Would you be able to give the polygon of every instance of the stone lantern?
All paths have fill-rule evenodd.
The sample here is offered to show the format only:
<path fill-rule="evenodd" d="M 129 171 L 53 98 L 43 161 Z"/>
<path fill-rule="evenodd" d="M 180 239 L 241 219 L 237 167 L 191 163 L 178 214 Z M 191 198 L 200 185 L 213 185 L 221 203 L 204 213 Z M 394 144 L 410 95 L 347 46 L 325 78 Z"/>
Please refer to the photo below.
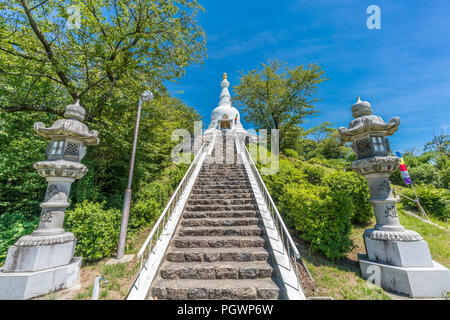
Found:
<path fill-rule="evenodd" d="M 68 201 L 71 185 L 75 180 L 83 177 L 89 170 L 80 162 L 85 155 L 87 146 L 99 144 L 98 132 L 94 130 L 90 131 L 84 123 L 85 110 L 77 100 L 75 104 L 66 106 L 64 115 L 65 119 L 56 120 L 51 127 L 47 128 L 40 122 L 34 123 L 34 128 L 38 135 L 50 141 L 47 147 L 47 160 L 35 163 L 34 167 L 42 177 L 46 178 L 48 185 L 44 201 L 40 206 L 42 208 L 38 227 L 32 234 L 21 237 L 14 245 L 9 248 L 4 266 L 0 273 L 0 299 L 27 299 L 54 291 L 71 287 L 78 284 L 81 259 L 73 256 L 76 243 L 76 239 L 73 234 L 63 229 L 65 210 L 69 205 Z"/>
<path fill-rule="evenodd" d="M 400 118 L 396 117 L 391 118 L 387 124 L 380 117 L 372 114 L 372 110 L 369 102 L 363 101 L 358 97 L 356 103 L 351 107 L 354 120 L 350 122 L 348 128 L 342 127 L 338 129 L 342 142 L 352 142 L 352 147 L 358 158 L 352 162 L 352 169 L 358 174 L 364 176 L 367 180 L 371 195 L 370 201 L 373 206 L 376 220 L 376 224 L 373 229 L 367 229 L 363 234 L 367 255 L 359 255 L 359 261 L 362 274 L 364 278 L 374 280 L 386 289 L 408 295 L 412 297 L 445 297 L 450 288 L 450 273 L 445 267 L 432 260 L 427 243 L 417 232 L 405 229 L 400 223 L 396 208 L 397 199 L 393 195 L 389 181 L 390 174 L 397 169 L 400 161 L 398 157 L 391 155 L 388 137 L 397 131 L 400 124 Z"/>

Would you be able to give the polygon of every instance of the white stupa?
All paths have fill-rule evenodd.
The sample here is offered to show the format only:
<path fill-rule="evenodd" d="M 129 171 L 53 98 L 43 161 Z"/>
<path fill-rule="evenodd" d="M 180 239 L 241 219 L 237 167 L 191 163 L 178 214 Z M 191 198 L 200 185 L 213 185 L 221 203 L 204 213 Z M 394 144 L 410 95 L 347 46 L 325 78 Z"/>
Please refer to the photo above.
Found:
<path fill-rule="evenodd" d="M 223 80 L 221 83 L 222 91 L 220 95 L 220 99 L 219 104 L 212 112 L 211 118 L 211 122 L 207 129 L 204 133 L 204 135 L 211 135 L 215 132 L 230 133 L 235 133 L 247 135 L 247 131 L 242 126 L 240 118 L 240 114 L 238 110 L 232 106 L 230 94 L 228 89 L 230 85 L 227 79 L 227 75 L 225 72 L 223 76 Z"/>

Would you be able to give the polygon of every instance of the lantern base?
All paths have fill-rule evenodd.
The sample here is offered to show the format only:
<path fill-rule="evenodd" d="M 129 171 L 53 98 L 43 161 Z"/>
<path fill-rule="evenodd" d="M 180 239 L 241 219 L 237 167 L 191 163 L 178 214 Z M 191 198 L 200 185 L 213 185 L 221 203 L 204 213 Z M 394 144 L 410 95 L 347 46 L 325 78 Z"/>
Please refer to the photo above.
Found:
<path fill-rule="evenodd" d="M 67 232 L 59 235 L 49 236 L 34 236 L 30 235 L 20 238 L 17 243 L 9 248 L 8 252 L 2 272 L 33 272 L 70 264 L 72 260 L 76 243 L 76 240 L 72 233 Z"/>
<path fill-rule="evenodd" d="M 0 300 L 22 300 L 29 299 L 60 290 L 66 289 L 75 286 L 79 283 L 80 270 L 82 258 L 80 257 L 74 257 L 71 262 L 72 263 L 66 265 L 34 272 L 6 272 L 0 271 Z"/>
<path fill-rule="evenodd" d="M 370 237 L 371 233 L 369 232 L 364 232 L 364 240 L 368 257 L 372 261 L 402 267 L 432 267 L 433 263 L 428 246 L 427 242 L 423 240 L 415 241 L 382 240 L 374 239 Z M 366 230 L 369 231 L 372 229 Z"/>
<path fill-rule="evenodd" d="M 450 292 L 450 270 L 434 261 L 432 267 L 401 267 L 370 261 L 367 256 L 368 255 L 358 255 L 362 277 L 378 284 L 385 290 L 399 293 L 407 295 L 413 298 L 446 298 L 448 292 Z"/>

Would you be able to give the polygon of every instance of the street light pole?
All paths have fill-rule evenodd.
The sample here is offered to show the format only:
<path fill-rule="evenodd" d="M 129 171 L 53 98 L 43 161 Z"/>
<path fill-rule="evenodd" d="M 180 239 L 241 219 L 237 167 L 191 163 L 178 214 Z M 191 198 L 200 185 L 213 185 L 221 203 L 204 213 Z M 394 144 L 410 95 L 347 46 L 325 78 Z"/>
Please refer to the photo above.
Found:
<path fill-rule="evenodd" d="M 119 240 L 116 259 L 120 260 L 119 259 L 123 258 L 125 249 L 127 228 L 128 224 L 131 201 L 132 190 L 131 189 L 134 166 L 136 147 L 138 135 L 138 131 L 142 104 L 147 102 L 149 103 L 153 101 L 153 95 L 151 91 L 145 91 L 141 96 L 139 100 L 138 109 L 135 127 L 131 158 L 128 179 L 128 183 L 125 192 L 120 231 Z"/>

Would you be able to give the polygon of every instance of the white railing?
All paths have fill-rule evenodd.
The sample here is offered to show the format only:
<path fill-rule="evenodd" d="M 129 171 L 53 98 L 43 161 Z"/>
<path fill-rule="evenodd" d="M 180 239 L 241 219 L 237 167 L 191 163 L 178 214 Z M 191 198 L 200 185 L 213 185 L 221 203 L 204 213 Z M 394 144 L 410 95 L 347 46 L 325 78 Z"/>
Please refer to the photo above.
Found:
<path fill-rule="evenodd" d="M 263 180 L 245 144 L 240 144 L 239 142 L 239 146 L 244 151 L 240 153 L 247 159 L 249 164 L 257 183 L 260 190 L 261 190 L 262 196 L 270 213 L 278 234 L 283 245 L 282 248 L 289 258 L 290 262 L 289 267 L 291 269 L 293 264 L 294 269 L 297 280 L 297 290 L 301 290 L 297 264 L 298 259 L 302 258 L 301 256 L 279 212 L 268 190 L 265 185 Z"/>
<path fill-rule="evenodd" d="M 171 219 L 176 207 L 178 212 L 181 212 L 184 208 L 177 207 L 177 205 L 182 195 L 186 199 L 188 198 L 183 194 L 192 175 L 199 164 L 201 167 L 204 154 L 206 151 L 206 143 L 203 143 L 201 147 L 180 183 L 170 199 L 166 206 L 138 253 L 137 256 L 140 262 L 139 272 L 134 281 L 131 290 L 134 288 L 139 289 L 142 273 L 144 269 L 147 270 L 149 265 L 153 265 L 152 257 L 156 259 L 162 258 L 162 254 L 155 255 L 153 250 L 160 239 L 160 235 L 166 230 L 166 226 Z M 191 186 L 194 183 L 190 182 Z"/>

